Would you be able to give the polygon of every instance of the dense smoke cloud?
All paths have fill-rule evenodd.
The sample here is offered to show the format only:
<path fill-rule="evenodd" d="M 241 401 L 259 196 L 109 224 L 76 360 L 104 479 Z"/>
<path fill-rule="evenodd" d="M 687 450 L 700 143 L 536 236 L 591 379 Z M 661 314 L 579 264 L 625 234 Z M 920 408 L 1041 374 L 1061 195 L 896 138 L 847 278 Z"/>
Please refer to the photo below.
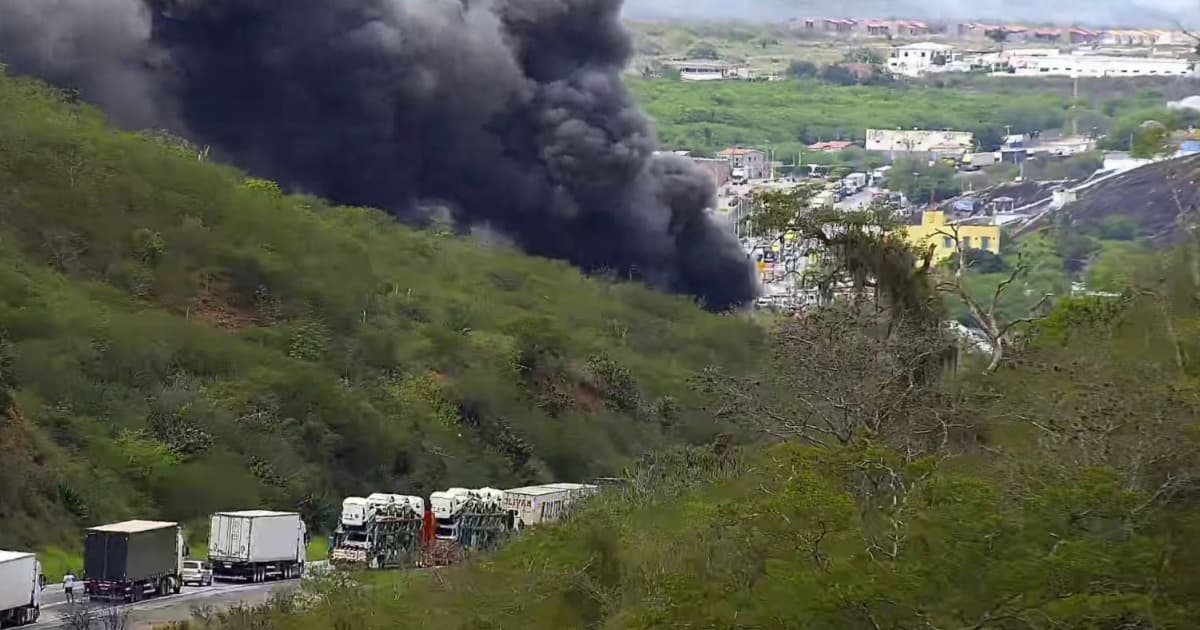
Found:
<path fill-rule="evenodd" d="M 619 22 L 619 0 L 0 0 L 0 58 L 13 69 L 73 87 L 127 125 L 169 126 L 209 144 L 251 171 L 344 203 L 381 206 L 408 220 L 421 221 L 429 202 L 448 206 L 464 226 L 482 223 L 505 233 L 530 253 L 569 260 L 586 270 L 609 269 L 643 279 L 651 285 L 698 296 L 711 308 L 725 308 L 753 298 L 753 274 L 739 245 L 704 214 L 714 195 L 711 182 L 686 160 L 654 155 L 655 134 L 622 85 L 619 74 L 631 45 Z"/>
<path fill-rule="evenodd" d="M 853 0 L 849 2 L 831 3 L 826 0 L 627 0 L 624 10 L 625 16 L 636 19 L 728 20 L 775 21 L 808 16 L 889 17 L 939 20 L 973 20 L 1047 22 L 1108 27 L 1171 27 L 1179 23 L 1195 25 L 1200 17 L 1200 6 L 1192 0 L 1001 0 L 990 2 L 976 2 L 968 0 Z"/>

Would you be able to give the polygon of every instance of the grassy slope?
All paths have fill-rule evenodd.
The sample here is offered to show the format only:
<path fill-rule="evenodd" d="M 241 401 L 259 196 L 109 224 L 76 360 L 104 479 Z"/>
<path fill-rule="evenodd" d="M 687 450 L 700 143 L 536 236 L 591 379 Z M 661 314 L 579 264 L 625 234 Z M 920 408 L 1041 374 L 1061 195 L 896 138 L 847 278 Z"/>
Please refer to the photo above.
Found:
<path fill-rule="evenodd" d="M 566 265 L 402 227 L 377 210 L 332 207 L 319 199 L 284 196 L 268 182 L 248 181 L 236 170 L 196 159 L 196 152 L 158 140 L 110 130 L 97 111 L 67 104 L 40 84 L 0 76 L 0 340 L 0 393 L 9 412 L 0 418 L 0 453 L 7 469 L 0 483 L 0 547 L 55 543 L 71 548 L 76 527 L 132 516 L 175 518 L 199 526 L 209 511 L 257 506 L 299 509 L 319 526 L 330 522 L 344 494 L 381 490 L 424 493 L 449 485 L 574 479 L 610 470 L 648 449 L 682 440 L 708 440 L 716 430 L 685 383 L 692 371 L 713 362 L 736 364 L 752 360 L 760 332 L 735 318 L 709 316 L 685 299 L 630 286 L 589 281 Z"/>

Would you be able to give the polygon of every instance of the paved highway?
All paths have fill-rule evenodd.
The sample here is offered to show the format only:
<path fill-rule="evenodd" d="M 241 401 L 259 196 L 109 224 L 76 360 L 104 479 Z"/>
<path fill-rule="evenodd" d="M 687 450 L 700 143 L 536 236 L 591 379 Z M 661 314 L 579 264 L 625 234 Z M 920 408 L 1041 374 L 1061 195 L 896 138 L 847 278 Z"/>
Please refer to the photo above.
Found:
<path fill-rule="evenodd" d="M 185 587 L 181 593 L 142 601 L 135 604 L 123 604 L 115 607 L 121 618 L 127 619 L 126 630 L 152 627 L 153 625 L 190 619 L 193 608 L 203 607 L 226 608 L 235 604 L 253 604 L 266 602 L 274 593 L 298 588 L 300 579 L 253 584 L 219 583 L 204 587 Z M 101 603 L 85 603 L 67 604 L 60 595 L 56 601 L 43 605 L 39 622 L 25 627 L 37 630 L 63 629 L 81 630 L 81 626 L 105 630 L 112 606 Z M 93 617 L 90 626 L 84 626 L 80 621 L 80 617 Z"/>
<path fill-rule="evenodd" d="M 872 188 L 867 188 L 857 193 L 847 197 L 834 205 L 837 210 L 849 211 L 861 210 L 869 206 L 872 199 L 873 195 L 878 193 L 880 189 Z"/>
<path fill-rule="evenodd" d="M 196 587 L 185 586 L 179 594 L 145 600 L 134 604 L 123 604 L 115 607 L 121 618 L 128 619 L 124 630 L 130 630 L 190 619 L 194 608 L 224 609 L 237 604 L 249 605 L 267 602 L 273 594 L 297 589 L 301 580 L 293 579 L 254 584 L 240 583 L 216 583 L 212 586 Z M 96 630 L 109 630 L 105 620 L 113 609 L 110 604 L 79 602 L 74 605 L 67 604 L 61 584 L 48 585 L 43 593 L 40 622 L 24 627 L 35 630 L 68 629 L 81 630 L 86 627 Z M 320 570 L 325 562 L 310 562 L 308 568 Z M 79 620 L 90 615 L 93 619 L 90 626 L 83 625 Z"/>

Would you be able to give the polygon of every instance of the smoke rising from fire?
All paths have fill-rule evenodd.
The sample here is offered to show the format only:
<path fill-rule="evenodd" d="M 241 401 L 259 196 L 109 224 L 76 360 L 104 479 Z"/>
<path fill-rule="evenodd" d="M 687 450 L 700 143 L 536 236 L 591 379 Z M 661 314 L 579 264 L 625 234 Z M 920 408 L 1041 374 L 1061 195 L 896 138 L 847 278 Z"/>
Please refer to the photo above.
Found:
<path fill-rule="evenodd" d="M 631 44 L 618 20 L 621 0 L 0 0 L 0 59 L 13 70 L 77 89 L 124 125 L 169 127 L 210 145 L 252 172 L 342 203 L 380 206 L 407 220 L 420 223 L 429 202 L 448 206 L 462 225 L 484 224 L 507 235 L 529 253 L 568 260 L 586 270 L 610 269 L 659 287 L 700 297 L 709 308 L 722 309 L 753 298 L 753 274 L 739 245 L 704 214 L 714 195 L 711 182 L 685 159 L 653 155 L 656 136 L 619 79 Z"/>

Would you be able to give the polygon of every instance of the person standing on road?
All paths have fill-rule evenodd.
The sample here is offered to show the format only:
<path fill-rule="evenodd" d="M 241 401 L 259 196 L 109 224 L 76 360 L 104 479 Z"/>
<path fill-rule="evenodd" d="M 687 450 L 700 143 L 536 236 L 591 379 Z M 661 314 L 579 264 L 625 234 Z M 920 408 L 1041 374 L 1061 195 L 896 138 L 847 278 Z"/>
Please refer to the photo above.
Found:
<path fill-rule="evenodd" d="M 63 578 L 63 585 L 67 603 L 71 604 L 75 602 L 74 593 L 74 589 L 76 580 L 76 576 L 72 572 L 68 571 Z"/>

